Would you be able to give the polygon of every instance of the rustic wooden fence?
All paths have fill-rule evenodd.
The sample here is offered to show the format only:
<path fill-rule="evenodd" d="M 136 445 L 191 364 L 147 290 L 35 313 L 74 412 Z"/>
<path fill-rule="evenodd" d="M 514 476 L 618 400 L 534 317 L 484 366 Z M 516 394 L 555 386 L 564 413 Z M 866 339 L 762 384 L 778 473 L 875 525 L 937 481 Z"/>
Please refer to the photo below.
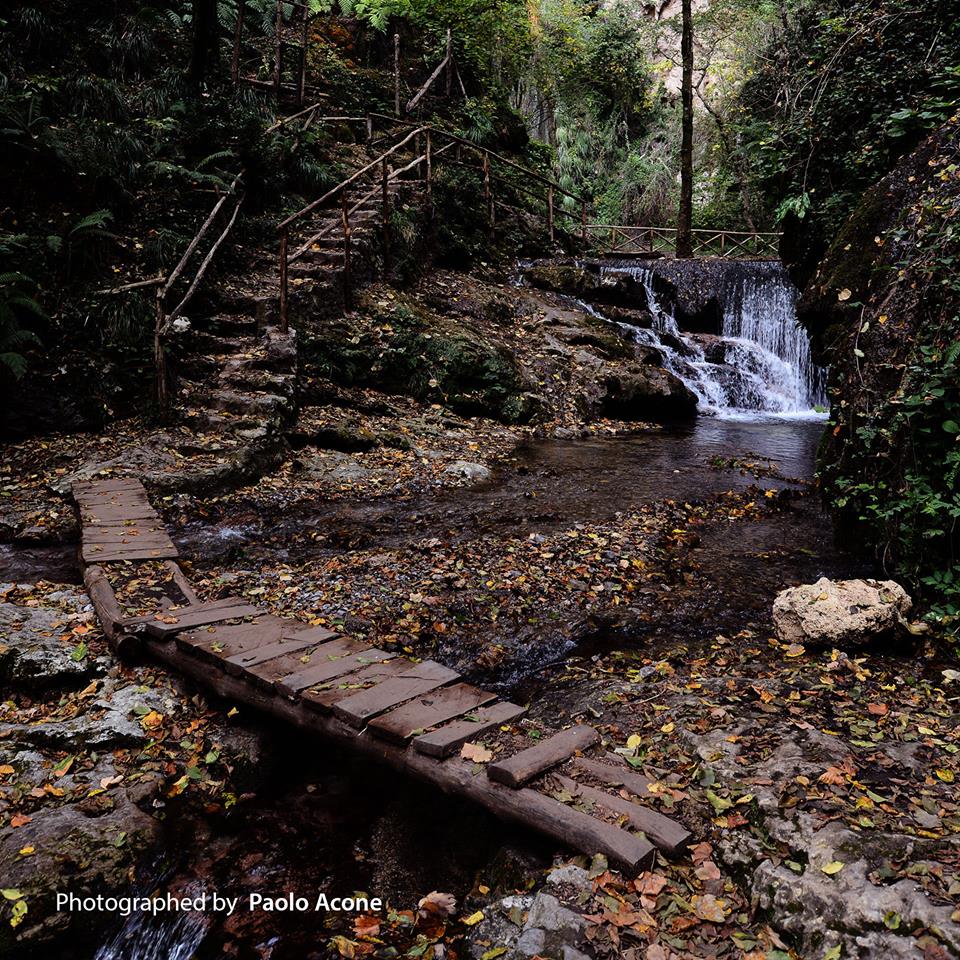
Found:
<path fill-rule="evenodd" d="M 495 171 L 498 166 L 520 175 L 524 183 L 509 182 L 506 187 L 542 203 L 548 236 L 554 240 L 558 218 L 568 218 L 571 233 L 579 230 L 582 242 L 588 241 L 587 200 L 568 191 L 551 179 L 493 151 L 448 131 L 426 124 L 417 125 L 381 114 L 372 113 L 362 117 L 317 118 L 320 123 L 328 120 L 364 122 L 368 142 L 375 142 L 377 124 L 399 125 L 407 130 L 386 149 L 376 157 L 323 195 L 289 216 L 279 224 L 279 323 L 282 333 L 288 329 L 289 303 L 289 266 L 321 238 L 336 231 L 341 234 L 343 245 L 343 282 L 345 298 L 349 303 L 351 291 L 351 250 L 352 216 L 373 198 L 380 194 L 382 238 L 385 260 L 390 258 L 390 184 L 414 170 L 422 182 L 427 202 L 430 205 L 435 163 L 442 157 L 451 164 L 471 167 L 480 173 L 490 232 L 495 229 L 497 206 L 509 206 L 498 193 L 498 185 L 506 183 Z M 315 213 L 338 205 L 340 209 L 339 222 L 329 222 L 291 249 L 292 232 L 296 226 Z M 393 169 L 389 163 L 406 149 L 413 151 L 414 158 Z M 351 201 L 348 192 L 365 179 L 369 188 L 358 198 Z M 479 160 L 478 166 L 465 161 L 468 155 Z"/>
<path fill-rule="evenodd" d="M 639 256 L 655 254 L 673 255 L 676 248 L 677 228 L 666 227 L 620 225 L 593 223 L 587 227 L 595 251 L 610 256 Z M 780 232 L 769 232 L 693 229 L 694 256 L 712 256 L 734 259 L 779 259 Z"/>

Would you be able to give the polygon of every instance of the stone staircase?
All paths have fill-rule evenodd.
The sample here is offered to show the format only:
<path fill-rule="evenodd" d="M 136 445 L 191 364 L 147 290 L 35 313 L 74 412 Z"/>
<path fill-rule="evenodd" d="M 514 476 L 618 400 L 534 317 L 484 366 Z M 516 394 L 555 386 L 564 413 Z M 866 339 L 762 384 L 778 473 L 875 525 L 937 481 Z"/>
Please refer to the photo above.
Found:
<path fill-rule="evenodd" d="M 176 371 L 175 411 L 178 420 L 193 433 L 204 436 L 204 452 L 220 447 L 226 453 L 244 444 L 267 448 L 283 444 L 283 435 L 297 416 L 297 350 L 295 329 L 283 334 L 276 324 L 278 306 L 277 263 L 274 257 L 255 255 L 244 272 L 221 282 L 213 313 L 194 322 L 182 341 Z M 289 266 L 290 283 L 304 313 L 331 316 L 347 309 L 347 255 L 341 208 L 324 208 L 302 223 L 292 249 L 304 248 Z M 354 286 L 368 281 L 384 270 L 382 189 L 371 181 L 358 181 L 347 195 L 350 227 L 349 283 Z M 423 187 L 417 180 L 398 180 L 387 185 L 391 212 L 399 202 L 420 202 Z"/>

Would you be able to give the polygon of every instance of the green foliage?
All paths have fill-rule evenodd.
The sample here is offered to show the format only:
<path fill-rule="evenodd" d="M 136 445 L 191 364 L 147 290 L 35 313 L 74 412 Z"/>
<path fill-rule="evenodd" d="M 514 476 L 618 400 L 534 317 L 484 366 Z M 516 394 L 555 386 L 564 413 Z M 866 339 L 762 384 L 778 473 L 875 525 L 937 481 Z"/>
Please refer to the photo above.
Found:
<path fill-rule="evenodd" d="M 748 67 L 749 77 L 740 94 L 732 126 L 737 145 L 730 160 L 746 170 L 755 195 L 763 198 L 766 217 L 802 223 L 801 232 L 810 238 L 816 257 L 850 214 L 865 189 L 883 176 L 898 160 L 954 111 L 960 92 L 960 22 L 950 4 L 933 4 L 910 0 L 827 0 L 786 0 L 778 28 Z"/>
<path fill-rule="evenodd" d="M 559 183 L 569 192 L 594 198 L 599 218 L 621 223 L 633 214 L 648 171 L 638 145 L 652 118 L 651 87 L 647 41 L 641 20 L 620 4 L 601 10 L 578 0 L 545 0 L 540 4 L 536 43 L 528 82 L 539 98 L 552 107 L 555 123 L 556 166 Z"/>
<path fill-rule="evenodd" d="M 0 377 L 3 371 L 17 380 L 26 372 L 27 362 L 22 351 L 29 346 L 39 344 L 39 338 L 23 325 L 25 316 L 43 317 L 42 309 L 33 296 L 35 285 L 31 279 L 18 272 L 0 273 Z"/>
<path fill-rule="evenodd" d="M 945 148 L 939 156 L 921 163 L 930 185 L 903 214 L 902 222 L 880 239 L 899 253 L 893 269 L 874 274 L 869 310 L 858 303 L 846 307 L 857 319 L 852 343 L 844 347 L 842 402 L 833 406 L 837 421 L 828 459 L 823 465 L 824 490 L 836 508 L 859 524 L 887 564 L 922 590 L 930 603 L 929 618 L 946 630 L 960 633 L 960 237 L 954 224 L 960 212 L 960 146 L 948 142 L 955 132 L 944 134 Z M 893 332 L 885 332 L 895 310 L 910 317 Z"/>

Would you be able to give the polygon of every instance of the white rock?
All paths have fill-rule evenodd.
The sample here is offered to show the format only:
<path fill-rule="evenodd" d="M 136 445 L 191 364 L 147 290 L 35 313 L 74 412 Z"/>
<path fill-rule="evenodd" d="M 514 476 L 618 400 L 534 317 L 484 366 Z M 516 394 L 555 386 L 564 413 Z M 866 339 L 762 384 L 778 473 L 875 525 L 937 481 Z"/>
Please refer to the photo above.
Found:
<path fill-rule="evenodd" d="M 883 636 L 892 636 L 906 624 L 906 617 L 912 606 L 911 599 L 904 589 L 894 581 L 858 580 L 833 581 L 823 577 L 814 584 L 807 584 L 785 590 L 778 594 L 773 605 L 773 623 L 781 642 L 835 646 L 839 648 L 857 647 Z"/>

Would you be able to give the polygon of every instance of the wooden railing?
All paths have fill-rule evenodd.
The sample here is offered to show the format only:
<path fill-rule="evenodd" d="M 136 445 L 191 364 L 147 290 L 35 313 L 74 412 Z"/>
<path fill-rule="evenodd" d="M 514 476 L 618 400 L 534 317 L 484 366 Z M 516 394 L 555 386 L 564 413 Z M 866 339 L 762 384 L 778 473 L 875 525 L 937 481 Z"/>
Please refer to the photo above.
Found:
<path fill-rule="evenodd" d="M 661 254 L 671 255 L 675 252 L 677 231 L 674 227 L 639 226 L 600 224 L 588 224 L 587 230 L 593 241 L 594 249 L 607 255 L 619 256 Z M 779 257 L 779 242 L 782 235 L 777 232 L 768 232 L 694 229 L 692 233 L 694 256 L 715 256 L 723 258 L 736 258 L 775 259 Z"/>
<path fill-rule="evenodd" d="M 557 216 L 566 216 L 574 221 L 585 244 L 588 236 L 587 202 L 543 175 L 456 134 L 425 124 L 417 125 L 382 114 L 372 113 L 363 117 L 338 117 L 332 119 L 365 123 L 368 141 L 373 142 L 376 120 L 411 129 L 378 156 L 320 197 L 279 222 L 279 325 L 282 332 L 287 332 L 289 321 L 289 265 L 300 257 L 318 240 L 340 227 L 343 239 L 343 285 L 345 302 L 349 304 L 351 297 L 351 216 L 377 194 L 381 194 L 382 225 L 385 260 L 389 260 L 390 240 L 390 184 L 405 173 L 419 168 L 428 204 L 430 203 L 435 160 L 454 149 L 456 154 L 449 162 L 475 168 L 461 159 L 463 151 L 471 152 L 479 157 L 483 192 L 491 231 L 495 229 L 497 200 L 494 185 L 493 165 L 500 164 L 545 187 L 545 196 L 540 196 L 526 186 L 509 183 L 509 188 L 544 202 L 547 229 L 551 242 L 555 236 Z M 340 224 L 329 223 L 290 252 L 291 228 L 308 216 L 340 200 Z M 379 167 L 379 182 L 351 204 L 348 198 L 348 190 Z M 411 142 L 415 144 L 415 157 L 400 168 L 391 170 L 388 161 Z M 575 210 L 571 211 L 556 202 L 558 196 L 574 201 Z M 438 148 L 433 144 L 437 140 L 447 140 L 446 144 Z M 421 137 L 424 143 L 424 151 L 418 152 Z"/>

